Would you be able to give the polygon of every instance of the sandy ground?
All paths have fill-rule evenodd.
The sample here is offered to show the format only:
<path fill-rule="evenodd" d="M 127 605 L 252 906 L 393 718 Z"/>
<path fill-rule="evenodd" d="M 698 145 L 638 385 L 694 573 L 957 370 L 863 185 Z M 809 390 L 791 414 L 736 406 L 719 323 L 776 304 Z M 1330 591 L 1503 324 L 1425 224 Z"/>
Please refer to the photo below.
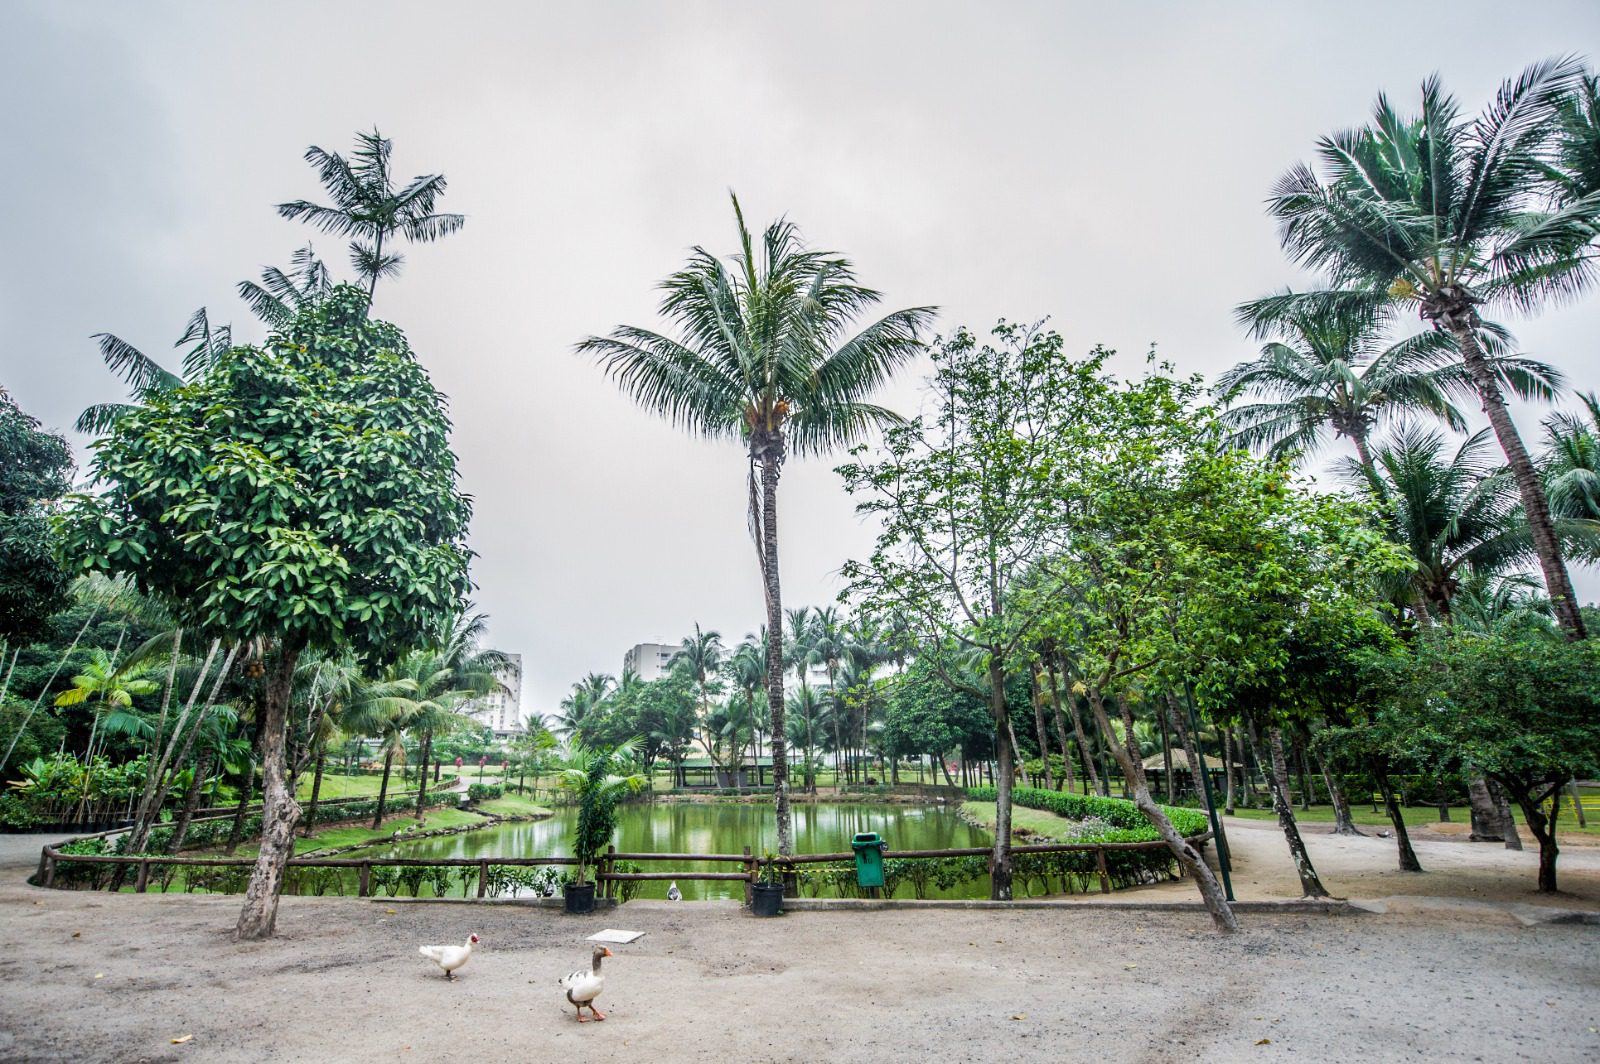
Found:
<path fill-rule="evenodd" d="M 1478 903 L 1392 905 L 1387 915 L 1242 914 L 1245 932 L 1227 939 L 1212 932 L 1205 914 L 1174 906 L 1145 912 L 1101 909 L 1094 903 L 1042 908 L 794 912 L 774 921 L 749 917 L 733 904 L 641 902 L 585 918 L 518 904 L 285 898 L 275 941 L 240 946 L 229 938 L 239 898 L 42 891 L 22 883 L 37 861 L 39 838 L 0 836 L 0 1061 L 330 1061 L 353 1060 L 588 1061 L 1363 1061 L 1578 1061 L 1600 1059 L 1600 926 L 1520 925 L 1500 906 Z M 1312 853 L 1336 893 L 1454 894 L 1530 902 L 1531 857 L 1456 841 L 1422 841 L 1423 876 L 1392 874 L 1393 842 L 1312 836 Z M 554 980 L 587 961 L 586 936 L 608 925 L 647 932 L 606 964 L 605 1023 L 576 1024 Z M 1242 894 L 1297 893 L 1280 834 L 1240 824 L 1234 846 Z M 452 985 L 415 952 L 417 944 L 460 940 L 473 930 L 484 936 L 480 951 Z M 1564 875 L 1580 896 L 1557 900 L 1574 908 L 1595 908 L 1599 872 L 1575 849 Z M 1118 898 L 1190 902 L 1192 886 L 1175 884 Z"/>

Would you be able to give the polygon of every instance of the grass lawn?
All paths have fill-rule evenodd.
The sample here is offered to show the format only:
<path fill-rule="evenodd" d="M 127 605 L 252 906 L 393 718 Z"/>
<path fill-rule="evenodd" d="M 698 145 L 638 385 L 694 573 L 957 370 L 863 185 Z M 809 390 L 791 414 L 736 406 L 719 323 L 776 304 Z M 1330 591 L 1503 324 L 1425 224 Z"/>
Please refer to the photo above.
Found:
<path fill-rule="evenodd" d="M 318 799 L 354 797 L 376 797 L 383 781 L 381 775 L 344 775 L 325 773 Z M 297 789 L 297 799 L 303 802 L 309 800 L 314 780 L 314 773 L 306 773 L 299 778 Z M 391 774 L 389 790 L 393 793 L 414 789 L 414 784 L 405 786 L 398 771 Z M 455 779 L 454 773 L 441 774 L 439 782 L 429 781 L 429 789 L 450 787 Z"/>
<path fill-rule="evenodd" d="M 1013 830 L 1022 830 L 1047 839 L 1058 839 L 1066 835 L 1077 822 L 1046 811 L 1014 805 L 1012 810 Z M 993 831 L 996 819 L 996 803 L 968 801 L 961 804 L 963 813 Z"/>
<path fill-rule="evenodd" d="M 372 830 L 369 820 L 365 823 L 318 830 L 314 838 L 308 839 L 297 836 L 295 842 L 296 855 L 309 851 L 386 841 L 394 832 L 419 827 L 414 817 L 408 815 L 400 818 L 386 819 L 380 829 Z M 428 810 L 425 830 L 453 827 L 482 823 L 484 819 L 477 814 L 447 807 Z M 238 853 L 244 856 L 254 856 L 257 851 L 255 846 L 241 846 Z"/>
<path fill-rule="evenodd" d="M 508 793 L 501 798 L 479 803 L 479 808 L 485 812 L 503 816 L 524 816 L 550 814 L 549 809 L 527 797 Z"/>
<path fill-rule="evenodd" d="M 1557 838 L 1569 834 L 1600 835 L 1600 817 L 1588 815 L 1588 827 L 1578 828 L 1569 800 L 1564 800 L 1557 828 Z M 1404 806 L 1401 813 L 1408 827 L 1421 827 L 1439 822 L 1438 808 L 1433 806 Z M 1353 818 L 1358 826 L 1384 828 L 1391 826 L 1385 812 L 1373 813 L 1371 804 L 1354 805 L 1352 809 Z M 1332 805 L 1314 805 L 1308 810 L 1303 810 L 1296 804 L 1294 811 L 1297 821 L 1312 823 L 1331 823 L 1333 819 Z M 1276 816 L 1271 807 L 1258 807 L 1248 809 L 1240 808 L 1235 813 L 1236 818 L 1275 821 Z M 1464 807 L 1451 807 L 1450 814 L 1452 822 L 1470 823 L 1470 810 Z M 1513 808 L 1515 819 L 1520 824 L 1526 824 L 1521 811 Z"/>

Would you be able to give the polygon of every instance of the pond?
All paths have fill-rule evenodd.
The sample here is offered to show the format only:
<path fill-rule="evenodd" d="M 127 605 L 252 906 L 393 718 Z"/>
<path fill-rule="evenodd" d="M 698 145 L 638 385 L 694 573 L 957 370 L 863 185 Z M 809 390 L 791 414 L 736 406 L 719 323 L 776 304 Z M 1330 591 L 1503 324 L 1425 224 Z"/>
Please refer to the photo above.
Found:
<path fill-rule="evenodd" d="M 696 853 L 739 854 L 747 844 L 756 855 L 776 848 L 775 813 L 769 804 L 658 802 L 620 806 L 615 844 L 619 852 Z M 881 804 L 796 804 L 792 808 L 797 853 L 848 852 L 851 838 L 857 832 L 877 831 L 894 850 L 982 847 L 992 844 L 988 833 L 961 820 L 952 807 Z M 576 809 L 560 808 L 547 820 L 508 823 L 460 834 L 420 840 L 399 846 L 384 845 L 339 855 L 343 857 L 396 856 L 424 858 L 570 856 Z M 679 887 L 686 899 L 743 897 L 740 884 L 723 881 L 681 881 Z M 649 864 L 644 871 L 738 872 L 741 866 L 706 861 L 676 865 Z M 929 897 L 988 897 L 987 876 L 943 891 L 929 887 Z M 668 882 L 643 882 L 638 897 L 665 898 Z"/>

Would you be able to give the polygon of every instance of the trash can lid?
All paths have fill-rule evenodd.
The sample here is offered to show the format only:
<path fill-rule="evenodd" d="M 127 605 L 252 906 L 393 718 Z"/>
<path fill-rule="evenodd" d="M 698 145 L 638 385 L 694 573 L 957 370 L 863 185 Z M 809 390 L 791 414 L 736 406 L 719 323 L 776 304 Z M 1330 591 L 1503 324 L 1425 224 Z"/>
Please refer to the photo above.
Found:
<path fill-rule="evenodd" d="M 876 845 L 881 841 L 878 833 L 874 832 L 862 832 L 855 834 L 852 841 L 852 845 Z"/>

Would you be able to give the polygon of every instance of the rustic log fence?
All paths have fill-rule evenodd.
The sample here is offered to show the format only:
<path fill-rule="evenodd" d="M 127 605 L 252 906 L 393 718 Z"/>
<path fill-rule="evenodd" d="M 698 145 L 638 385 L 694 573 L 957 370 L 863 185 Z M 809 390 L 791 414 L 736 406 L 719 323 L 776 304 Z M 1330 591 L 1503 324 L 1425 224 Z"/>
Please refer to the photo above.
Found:
<path fill-rule="evenodd" d="M 614 847 L 601 857 L 593 875 L 605 898 L 615 897 L 617 884 L 665 880 L 743 882 L 746 905 L 750 902 L 751 888 L 760 878 L 762 862 L 745 846 L 743 854 L 640 853 L 617 852 Z M 375 867 L 478 869 L 477 899 L 488 897 L 491 867 L 572 866 L 578 861 L 570 856 L 529 857 L 415 858 L 290 858 L 287 867 L 356 870 L 358 898 L 374 896 L 372 871 Z M 170 855 L 133 855 L 64 853 L 58 846 L 44 845 L 34 885 L 55 889 L 60 867 L 65 864 L 136 866 L 134 891 L 147 893 L 153 867 L 251 868 L 255 858 L 205 858 Z M 1093 852 L 1101 894 L 1109 894 L 1112 889 L 1106 854 L 1111 852 L 1166 850 L 1166 844 L 1160 840 L 1143 842 L 1063 843 L 1016 845 L 1010 849 L 1013 855 Z M 786 880 L 805 865 L 853 862 L 854 853 L 799 854 L 772 858 Z M 685 869 L 647 872 L 617 871 L 619 862 L 638 863 L 702 863 L 738 865 L 739 871 L 708 872 Z M 886 856 L 892 859 L 931 859 L 988 856 L 990 848 L 889 851 Z M 1188 839 L 1200 848 L 1212 837 L 1207 830 Z M 107 837 L 118 832 L 103 832 L 70 842 Z"/>

